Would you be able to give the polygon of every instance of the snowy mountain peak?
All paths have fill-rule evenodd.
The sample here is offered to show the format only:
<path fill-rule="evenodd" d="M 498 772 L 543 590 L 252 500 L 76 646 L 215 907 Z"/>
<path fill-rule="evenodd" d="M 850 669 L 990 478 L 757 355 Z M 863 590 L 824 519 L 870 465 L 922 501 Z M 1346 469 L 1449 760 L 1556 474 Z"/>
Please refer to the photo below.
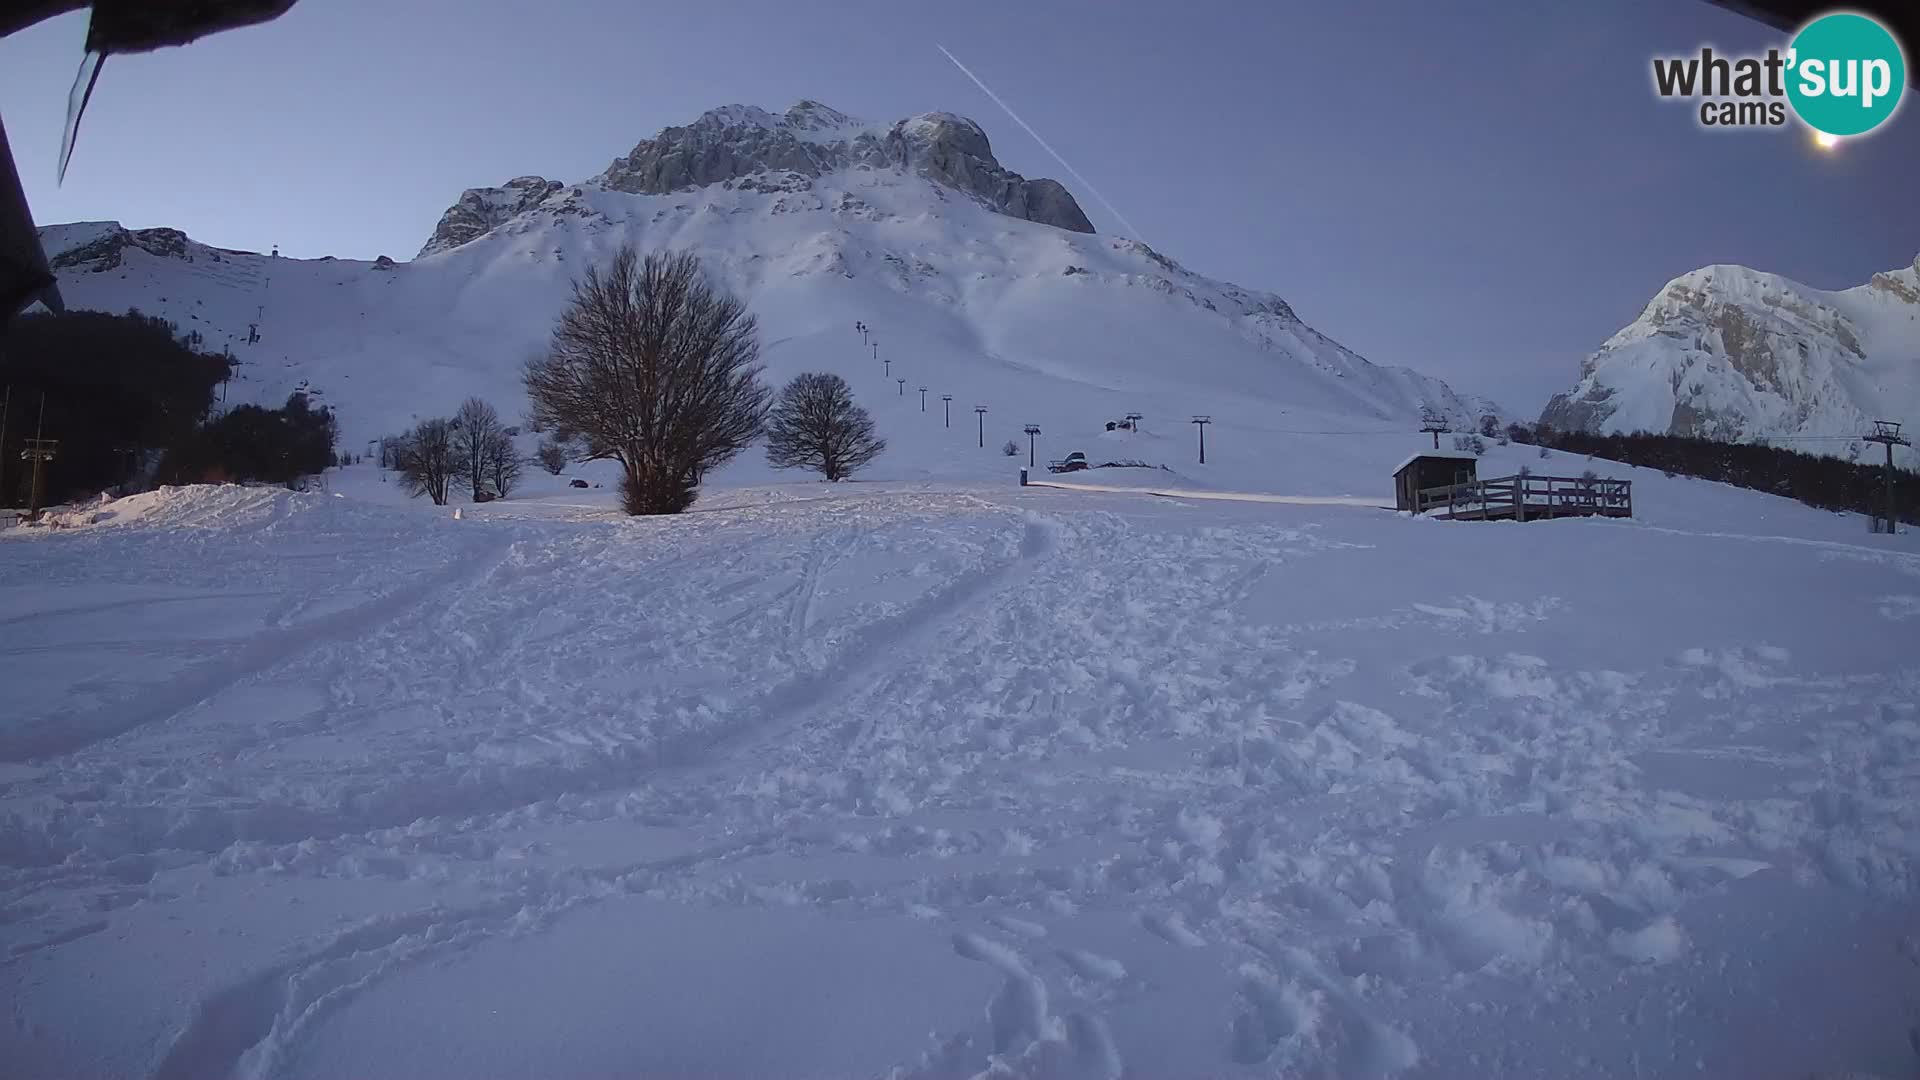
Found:
<path fill-rule="evenodd" d="M 538 204 L 565 186 L 558 181 L 551 181 L 539 176 L 529 175 L 515 178 L 498 187 L 475 188 L 466 190 L 457 202 L 444 213 L 433 233 L 417 256 L 422 257 L 457 247 L 478 237 Z"/>
<path fill-rule="evenodd" d="M 801 100 L 785 113 L 784 124 L 795 131 L 814 132 L 831 132 L 867 126 L 865 121 L 861 121 L 822 103 L 811 100 Z"/>
<path fill-rule="evenodd" d="M 783 119 L 759 107 L 741 104 L 730 104 L 711 109 L 702 114 L 689 126 L 713 129 L 724 129 L 738 127 L 750 127 L 770 129 L 784 126 Z"/>
<path fill-rule="evenodd" d="M 1553 397 L 1541 421 L 1561 429 L 1614 432 L 1647 431 L 1739 441 L 1765 438 L 1858 435 L 1870 419 L 1920 420 L 1920 277 L 1920 257 L 1913 266 L 1874 274 L 1867 284 L 1839 291 L 1820 290 L 1785 277 L 1738 265 L 1711 265 L 1672 279 L 1641 313 L 1582 363 L 1580 382 L 1570 391 Z M 1835 437 L 1826 443 L 1807 442 L 1802 448 L 1852 454 L 1857 448 Z"/>
<path fill-rule="evenodd" d="M 1095 229 L 1070 193 L 1054 180 L 1026 178 L 999 165 L 984 130 L 972 120 L 947 112 L 929 112 L 890 124 L 870 124 L 815 100 L 802 100 L 780 115 L 756 106 L 736 104 L 709 110 L 689 124 L 665 128 L 613 162 L 585 186 L 630 194 L 665 194 L 736 182 L 768 190 L 801 191 L 826 174 L 859 168 L 916 174 L 969 197 L 997 213 L 1088 234 Z M 429 254 L 468 242 L 533 204 L 519 205 L 502 189 L 475 189 L 464 195 L 422 253 Z"/>

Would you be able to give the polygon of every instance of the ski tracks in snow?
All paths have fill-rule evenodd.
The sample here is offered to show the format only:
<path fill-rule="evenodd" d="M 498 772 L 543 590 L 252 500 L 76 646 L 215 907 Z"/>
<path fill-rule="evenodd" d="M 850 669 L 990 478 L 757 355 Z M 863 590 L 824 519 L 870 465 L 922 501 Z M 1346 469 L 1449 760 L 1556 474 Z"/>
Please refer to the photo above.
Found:
<path fill-rule="evenodd" d="M 254 517 L 248 544 L 300 544 L 299 558 L 350 563 L 351 588 L 290 587 L 264 629 L 100 718 L 116 732 L 9 781 L 0 914 L 15 965 L 44 965 L 96 939 L 130 896 L 192 912 L 193 882 L 219 878 L 429 883 L 448 900 L 313 931 L 199 997 L 153 1075 L 273 1075 L 373 983 L 551 926 L 579 906 L 625 895 L 711 908 L 797 907 L 831 917 L 901 920 L 950 945 L 955 971 L 993 974 L 976 1014 L 955 1014 L 895 1077 L 1105 1078 L 1169 1070 L 1385 1077 L 1423 1062 L 1462 1067 L 1444 1004 L 1466 991 L 1494 1002 L 1491 1023 L 1566 980 L 1695 964 L 1691 906 L 1768 867 L 1881 896 L 1920 889 L 1902 838 L 1920 740 L 1914 671 L 1833 670 L 1762 634 L 1790 630 L 1670 620 L 1596 660 L 1591 627 L 1566 637 L 1612 598 L 1567 569 L 1516 558 L 1470 590 L 1431 581 L 1367 545 L 1389 534 L 1231 518 L 1146 519 L 973 495 L 908 493 L 718 510 L 667 522 L 436 521 L 392 535 L 399 575 L 355 562 L 370 524 L 308 507 Z M 1776 579 L 1807 561 L 1858 568 L 1867 610 L 1896 625 L 1909 615 L 1898 568 L 1797 545 L 1747 545 L 1777 560 Z M 195 562 L 218 554 L 171 533 L 182 588 L 218 579 Z M 1475 542 L 1526 545 L 1543 530 L 1483 529 Z M 94 596 L 65 609 L 116 616 Z"/>

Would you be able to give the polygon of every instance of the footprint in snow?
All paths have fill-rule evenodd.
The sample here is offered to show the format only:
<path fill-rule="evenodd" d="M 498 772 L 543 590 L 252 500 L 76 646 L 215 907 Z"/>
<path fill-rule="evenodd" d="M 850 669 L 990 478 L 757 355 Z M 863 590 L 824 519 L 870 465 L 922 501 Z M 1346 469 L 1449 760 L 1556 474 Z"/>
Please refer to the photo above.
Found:
<path fill-rule="evenodd" d="M 1123 964 L 1118 960 L 1085 950 L 1075 949 L 1058 950 L 1058 956 L 1077 977 L 1096 982 L 1116 982 L 1125 978 L 1127 973 Z"/>
<path fill-rule="evenodd" d="M 1028 939 L 1037 939 L 1046 937 L 1049 933 L 1046 927 L 1034 922 L 1006 915 L 996 915 L 987 920 L 995 927 L 1009 933 Z"/>
<path fill-rule="evenodd" d="M 1147 930 L 1169 943 L 1185 947 L 1199 947 L 1205 944 L 1205 939 L 1188 927 L 1182 915 L 1177 912 L 1164 913 L 1144 912 L 1138 916 L 1139 923 Z"/>

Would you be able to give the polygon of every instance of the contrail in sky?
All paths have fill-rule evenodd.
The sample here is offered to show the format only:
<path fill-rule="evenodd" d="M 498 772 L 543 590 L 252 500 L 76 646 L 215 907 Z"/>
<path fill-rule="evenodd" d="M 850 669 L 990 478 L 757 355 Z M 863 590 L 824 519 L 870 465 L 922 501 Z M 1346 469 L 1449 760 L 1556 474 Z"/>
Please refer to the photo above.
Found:
<path fill-rule="evenodd" d="M 1068 162 L 1032 127 L 1028 124 L 989 87 L 957 58 L 943 46 L 936 44 L 936 48 L 978 87 L 1016 123 L 1021 127 L 1113 215 L 1135 238 L 1145 242 L 1140 232 L 1093 184 Z"/>

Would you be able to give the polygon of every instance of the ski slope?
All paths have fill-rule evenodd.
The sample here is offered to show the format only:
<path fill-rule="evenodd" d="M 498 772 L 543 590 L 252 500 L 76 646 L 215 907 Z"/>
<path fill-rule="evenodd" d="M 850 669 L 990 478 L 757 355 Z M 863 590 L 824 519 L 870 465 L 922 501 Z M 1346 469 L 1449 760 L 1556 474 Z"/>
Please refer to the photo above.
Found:
<path fill-rule="evenodd" d="M 1910 1075 L 1916 998 L 1920 551 L 1786 500 L 1634 471 L 1639 520 L 1450 525 L 1359 506 L 1233 502 L 1016 486 L 1005 463 L 996 483 L 722 484 L 677 519 L 624 519 L 607 487 L 577 491 L 543 475 L 521 498 L 453 511 L 406 501 L 366 466 L 330 473 L 331 495 L 226 487 L 156 491 L 67 515 L 72 528 L 0 531 L 0 1002 L 0 1060 L 18 1077 L 457 1077 L 658 1075 L 840 1077 Z M 1385 494 L 1352 471 L 1328 482 Z"/>
<path fill-rule="evenodd" d="M 713 280 L 744 298 L 759 321 L 767 379 L 776 386 L 802 371 L 832 371 L 847 378 L 896 450 L 880 467 L 894 479 L 986 479 L 974 408 L 987 407 L 985 443 L 994 450 L 1032 423 L 1079 450 L 1130 411 L 1148 415 L 1150 431 L 1183 438 L 1190 415 L 1214 415 L 1221 433 L 1243 430 L 1242 461 L 1268 457 L 1269 433 L 1327 430 L 1406 433 L 1430 407 L 1465 428 L 1496 408 L 1415 371 L 1370 363 L 1304 323 L 1281 298 L 1204 277 L 1134 240 L 1073 232 L 1007 216 L 916 172 L 862 166 L 777 187 L 777 177 L 658 195 L 635 194 L 584 184 L 563 188 L 469 241 L 404 263 L 288 259 L 209 248 L 168 229 L 129 233 L 110 222 L 54 226 L 41 231 L 69 306 L 162 315 L 241 362 L 227 401 L 277 404 L 298 389 L 335 408 L 348 448 L 406 430 L 421 418 L 449 414 L 467 395 L 483 395 L 513 419 L 525 408 L 520 376 L 525 359 L 542 350 L 576 279 L 623 247 L 697 252 Z M 919 412 L 922 386 L 943 425 L 936 435 Z M 955 431 L 944 427 L 943 395 L 951 395 Z"/>

